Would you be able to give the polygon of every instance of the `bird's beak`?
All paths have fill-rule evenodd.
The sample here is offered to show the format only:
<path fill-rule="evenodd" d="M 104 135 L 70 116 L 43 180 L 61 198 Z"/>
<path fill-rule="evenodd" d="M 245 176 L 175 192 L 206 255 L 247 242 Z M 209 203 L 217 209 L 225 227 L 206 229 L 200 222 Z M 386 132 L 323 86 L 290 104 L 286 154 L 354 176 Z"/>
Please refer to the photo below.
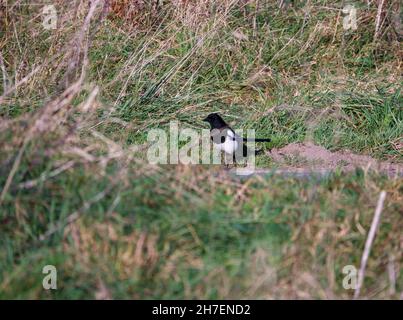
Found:
<path fill-rule="evenodd" d="M 203 120 L 201 121 L 208 122 L 208 118 L 207 117 L 203 119 Z"/>

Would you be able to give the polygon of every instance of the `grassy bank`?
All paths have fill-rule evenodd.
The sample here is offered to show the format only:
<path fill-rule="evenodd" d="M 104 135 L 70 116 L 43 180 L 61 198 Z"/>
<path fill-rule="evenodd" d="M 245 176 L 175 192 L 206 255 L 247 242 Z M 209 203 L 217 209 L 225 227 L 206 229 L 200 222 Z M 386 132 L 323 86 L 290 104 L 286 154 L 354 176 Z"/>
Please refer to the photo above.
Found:
<path fill-rule="evenodd" d="M 365 298 L 398 298 L 402 292 L 401 243 L 403 186 L 401 178 L 388 179 L 375 172 L 335 173 L 321 180 L 268 176 L 239 180 L 231 178 L 218 166 L 155 166 L 148 163 L 146 157 L 148 129 L 167 128 L 170 120 L 179 120 L 181 127 L 205 128 L 201 121 L 209 112 L 220 112 L 236 128 L 254 128 L 259 136 L 270 136 L 273 140 L 263 148 L 281 147 L 293 142 L 310 141 L 334 151 L 346 149 L 386 161 L 402 164 L 403 126 L 401 87 L 400 34 L 394 19 L 398 1 L 391 1 L 380 12 L 381 23 L 377 29 L 378 5 L 357 2 L 357 30 L 344 30 L 342 7 L 338 1 L 294 2 L 281 8 L 273 1 L 224 1 L 218 5 L 205 1 L 194 3 L 169 2 L 161 7 L 117 6 L 114 0 L 108 8 L 100 1 L 71 3 L 57 2 L 57 29 L 46 30 L 42 24 L 41 8 L 26 1 L 7 1 L 0 17 L 0 65 L 2 84 L 0 88 L 0 298 L 319 298 L 350 298 L 354 292 L 343 288 L 343 267 L 350 264 L 359 268 L 362 253 L 380 191 L 388 191 L 381 222 L 369 259 L 362 294 Z M 42 287 L 42 267 L 49 264 L 58 269 L 58 290 L 45 291 Z M 263 155 L 257 162 L 259 167 L 269 168 L 275 165 L 269 155 Z"/>

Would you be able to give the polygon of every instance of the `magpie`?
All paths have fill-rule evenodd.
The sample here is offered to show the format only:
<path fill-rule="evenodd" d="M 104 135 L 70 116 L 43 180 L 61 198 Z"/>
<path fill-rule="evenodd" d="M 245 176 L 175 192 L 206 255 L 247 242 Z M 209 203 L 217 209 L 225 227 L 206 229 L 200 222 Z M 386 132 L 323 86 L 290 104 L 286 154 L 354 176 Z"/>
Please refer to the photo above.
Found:
<path fill-rule="evenodd" d="M 239 136 L 235 132 L 222 118 L 218 113 L 210 113 L 205 119 L 201 120 L 210 123 L 210 136 L 214 146 L 219 150 L 223 151 L 227 154 L 232 155 L 235 162 L 235 155 L 240 156 L 246 157 L 250 154 L 246 145 L 246 142 L 267 142 L 272 141 L 268 138 L 256 139 L 247 139 Z M 260 154 L 263 150 L 255 150 L 255 155 Z"/>

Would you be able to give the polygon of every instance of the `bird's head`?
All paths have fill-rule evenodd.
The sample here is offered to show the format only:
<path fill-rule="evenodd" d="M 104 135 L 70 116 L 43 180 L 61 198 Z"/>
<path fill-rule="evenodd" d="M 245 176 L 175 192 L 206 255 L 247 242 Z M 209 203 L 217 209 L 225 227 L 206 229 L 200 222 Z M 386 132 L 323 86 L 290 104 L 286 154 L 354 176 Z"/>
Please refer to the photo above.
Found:
<path fill-rule="evenodd" d="M 225 122 L 218 113 L 212 113 L 202 120 L 209 123 L 212 129 L 215 128 L 221 128 L 228 125 Z"/>

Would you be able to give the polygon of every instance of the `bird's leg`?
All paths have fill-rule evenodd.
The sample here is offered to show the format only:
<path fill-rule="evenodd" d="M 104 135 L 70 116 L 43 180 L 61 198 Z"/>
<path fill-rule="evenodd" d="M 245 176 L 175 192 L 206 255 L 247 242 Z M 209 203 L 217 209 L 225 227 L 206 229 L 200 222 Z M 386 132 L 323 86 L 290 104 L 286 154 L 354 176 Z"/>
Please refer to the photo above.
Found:
<path fill-rule="evenodd" d="M 221 154 L 221 161 L 224 165 L 225 169 L 229 170 L 227 169 L 229 169 L 229 164 L 227 162 L 226 158 L 226 154 L 227 153 L 223 152 Z"/>

